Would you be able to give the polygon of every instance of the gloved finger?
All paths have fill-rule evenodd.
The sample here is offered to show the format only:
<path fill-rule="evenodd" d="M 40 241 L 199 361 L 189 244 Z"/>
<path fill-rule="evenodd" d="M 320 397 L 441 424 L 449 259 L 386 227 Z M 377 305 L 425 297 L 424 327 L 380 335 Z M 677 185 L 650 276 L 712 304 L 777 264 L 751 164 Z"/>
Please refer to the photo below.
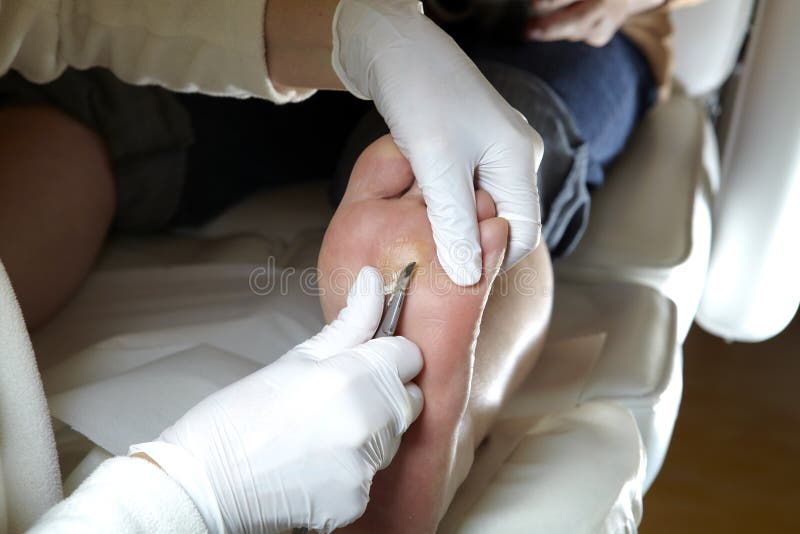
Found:
<path fill-rule="evenodd" d="M 479 240 L 475 193 L 473 181 L 473 169 L 458 166 L 454 157 L 441 171 L 431 172 L 427 169 L 416 173 L 427 207 L 427 212 L 431 225 L 439 261 L 451 280 L 460 286 L 472 286 L 480 279 L 482 262 Z"/>
<path fill-rule="evenodd" d="M 423 366 L 423 361 L 420 349 L 412 341 L 400 336 L 387 337 L 370 340 L 363 344 L 363 348 L 366 352 L 365 358 L 380 358 L 395 369 L 402 383 L 407 383 L 419 374 Z"/>
<path fill-rule="evenodd" d="M 507 269 L 512 267 L 538 246 L 541 238 L 541 216 L 536 172 L 542 158 L 543 150 L 543 139 L 534 129 L 528 127 L 525 141 L 512 151 L 518 158 L 514 165 L 497 164 L 493 161 L 488 161 L 479 167 L 479 187 L 488 193 L 495 202 L 497 215 L 507 220 L 509 224 L 509 241 L 504 265 Z"/>
<path fill-rule="evenodd" d="M 294 349 L 317 359 L 324 359 L 361 344 L 372 338 L 379 324 L 384 309 L 384 284 L 383 277 L 377 269 L 367 266 L 362 269 L 349 291 L 346 307 L 342 309 L 336 319 L 324 328 L 320 333 Z"/>
<path fill-rule="evenodd" d="M 539 212 L 538 193 L 535 197 L 533 213 L 527 214 L 517 209 L 498 209 L 498 216 L 506 219 L 509 224 L 509 242 L 506 256 L 504 262 L 504 268 L 510 269 L 537 247 L 541 239 L 541 231 L 542 227 Z M 525 209 L 531 209 L 529 204 Z"/>
<path fill-rule="evenodd" d="M 406 389 L 411 407 L 410 419 L 408 422 L 409 427 L 419 416 L 424 406 L 424 396 L 422 390 L 414 382 L 406 384 Z"/>
<path fill-rule="evenodd" d="M 379 470 L 388 467 L 395 455 L 399 447 L 402 434 L 406 432 L 411 425 L 419 416 L 423 408 L 424 402 L 424 397 L 421 389 L 415 383 L 410 383 L 405 386 L 407 405 L 410 409 L 402 411 L 401 419 L 395 429 L 398 432 L 391 441 L 384 446 L 384 454 L 383 461 L 378 468 Z"/>
<path fill-rule="evenodd" d="M 497 216 L 506 219 L 509 224 L 509 241 L 504 266 L 509 269 L 538 246 L 541 236 L 541 220 L 538 190 L 536 186 L 536 177 L 531 167 L 531 176 L 502 176 L 494 175 L 489 179 L 481 180 L 480 185 L 495 201 Z"/>

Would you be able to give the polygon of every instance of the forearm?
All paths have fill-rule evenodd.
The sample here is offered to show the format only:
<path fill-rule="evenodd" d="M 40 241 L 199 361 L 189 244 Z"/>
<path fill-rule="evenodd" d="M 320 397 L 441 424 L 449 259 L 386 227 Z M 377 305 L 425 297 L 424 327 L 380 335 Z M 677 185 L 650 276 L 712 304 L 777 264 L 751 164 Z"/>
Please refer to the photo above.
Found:
<path fill-rule="evenodd" d="M 173 90 L 239 97 L 260 97 L 281 103 L 300 100 L 309 96 L 312 92 L 291 90 L 291 77 L 283 81 L 281 90 L 276 90 L 267 69 L 265 30 L 266 0 L 237 0 L 231 3 L 212 0 L 129 0 L 72 2 L 67 0 L 0 0 L 0 74 L 13 68 L 33 82 L 42 83 L 56 79 L 68 67 L 83 69 L 102 67 L 109 69 L 120 79 L 131 84 L 157 84 Z M 282 52 L 306 45 L 315 30 L 322 44 L 315 49 L 317 62 L 304 65 L 303 69 L 330 71 L 331 22 L 336 1 L 296 0 L 297 8 L 287 9 L 289 2 L 275 0 L 273 8 L 285 6 L 276 12 L 277 24 L 284 24 L 280 31 L 273 31 L 276 40 L 277 65 L 280 72 Z M 311 87 L 323 87 L 332 83 L 317 83 L 312 75 L 301 80 Z M 279 43 L 294 33 L 298 35 L 291 46 Z M 306 62 L 296 52 L 285 61 Z M 323 47 L 328 47 L 327 59 L 323 59 Z"/>
<path fill-rule="evenodd" d="M 344 87 L 332 67 L 331 60 L 333 35 L 332 26 L 334 15 L 340 0 L 267 0 L 264 28 L 266 55 L 267 64 L 273 83 L 283 87 L 296 87 L 343 90 Z"/>

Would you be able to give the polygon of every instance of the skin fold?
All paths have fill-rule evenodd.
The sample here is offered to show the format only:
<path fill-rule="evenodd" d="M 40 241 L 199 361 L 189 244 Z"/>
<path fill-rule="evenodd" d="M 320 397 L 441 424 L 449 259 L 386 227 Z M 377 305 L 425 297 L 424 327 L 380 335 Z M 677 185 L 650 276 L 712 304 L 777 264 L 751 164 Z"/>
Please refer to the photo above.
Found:
<path fill-rule="evenodd" d="M 405 435 L 393 463 L 375 477 L 366 514 L 344 530 L 355 532 L 434 532 L 458 488 L 471 468 L 475 449 L 485 437 L 502 403 L 533 367 L 541 350 L 552 305 L 552 271 L 546 248 L 541 246 L 509 272 L 500 272 L 508 236 L 508 223 L 496 216 L 494 204 L 486 192 L 476 191 L 484 273 L 478 284 L 466 288 L 453 285 L 438 262 L 423 198 L 410 167 L 388 135 L 368 146 L 355 165 L 344 197 L 326 233 L 319 256 L 321 303 L 326 320 L 331 321 L 345 304 L 348 288 L 363 265 L 373 265 L 380 268 L 389 291 L 398 272 L 412 260 L 419 264 L 411 283 L 397 333 L 419 344 L 426 366 L 416 381 L 425 394 L 425 406 L 419 419 Z"/>

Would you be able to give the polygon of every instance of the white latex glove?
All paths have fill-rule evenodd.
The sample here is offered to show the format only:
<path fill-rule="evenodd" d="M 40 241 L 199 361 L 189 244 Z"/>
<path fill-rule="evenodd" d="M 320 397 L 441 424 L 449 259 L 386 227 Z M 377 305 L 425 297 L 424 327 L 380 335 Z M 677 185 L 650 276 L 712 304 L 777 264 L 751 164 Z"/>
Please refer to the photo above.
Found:
<path fill-rule="evenodd" d="M 425 199 L 440 262 L 452 280 L 463 286 L 479 282 L 482 261 L 475 205 L 475 185 L 489 193 L 496 204 L 498 216 L 508 219 L 511 236 L 505 266 L 512 266 L 538 245 L 541 226 L 536 173 L 543 154 L 542 138 L 528 124 L 524 117 L 510 106 L 488 82 L 473 63 L 451 38 L 422 14 L 417 0 L 340 0 L 333 23 L 333 67 L 346 88 L 359 98 L 372 99 L 385 120 L 398 147 L 410 162 Z"/>
<path fill-rule="evenodd" d="M 405 338 L 395 337 L 370 340 L 378 325 L 384 305 L 382 276 L 373 268 L 364 268 L 352 288 L 347 306 L 334 322 L 272 364 L 206 398 L 160 435 L 157 441 L 131 447 L 131 453 L 144 452 L 180 483 L 196 504 L 211 532 L 282 532 L 295 527 L 308 527 L 325 533 L 360 518 L 368 503 L 370 484 L 376 471 L 387 466 L 396 453 L 401 436 L 419 414 L 423 405 L 422 391 L 410 381 L 423 367 L 419 348 Z"/>

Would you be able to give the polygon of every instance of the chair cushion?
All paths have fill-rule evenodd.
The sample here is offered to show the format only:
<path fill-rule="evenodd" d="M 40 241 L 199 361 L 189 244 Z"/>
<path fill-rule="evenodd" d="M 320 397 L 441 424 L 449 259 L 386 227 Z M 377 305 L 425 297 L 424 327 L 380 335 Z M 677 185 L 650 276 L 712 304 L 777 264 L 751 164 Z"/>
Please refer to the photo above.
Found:
<path fill-rule="evenodd" d="M 693 199 L 701 167 L 704 115 L 699 105 L 685 96 L 677 96 L 653 108 L 646 116 L 631 138 L 625 151 L 611 168 L 605 185 L 593 193 L 592 210 L 589 227 L 584 238 L 574 253 L 564 262 L 614 267 L 627 265 L 639 267 L 672 268 L 685 261 L 691 252 L 691 221 L 693 213 Z"/>
<path fill-rule="evenodd" d="M 474 465 L 443 521 L 441 532 L 478 532 L 499 530 L 534 532 L 633 532 L 640 516 L 641 495 L 657 476 L 668 446 L 677 415 L 682 383 L 680 351 L 676 351 L 675 305 L 657 291 L 637 284 L 607 283 L 575 284 L 558 281 L 556 288 L 554 314 L 547 346 L 532 373 L 504 407 L 487 440 L 478 448 Z"/>
<path fill-rule="evenodd" d="M 628 409 L 608 402 L 593 402 L 546 416 L 530 429 L 507 460 L 496 473 L 479 498 L 460 521 L 451 523 L 447 516 L 440 532 L 478 533 L 495 532 L 519 532 L 548 534 L 556 532 L 583 534 L 634 532 L 641 518 L 642 481 L 645 461 L 642 452 L 636 425 Z"/>
<path fill-rule="evenodd" d="M 556 291 L 552 321 L 548 337 L 548 344 L 599 332 L 606 334 L 602 355 L 597 361 L 581 393 L 580 399 L 656 399 L 666 386 L 676 343 L 675 322 L 676 318 L 675 305 L 657 291 L 642 285 L 617 283 L 570 283 L 559 279 L 556 283 Z"/>
<path fill-rule="evenodd" d="M 547 344 L 596 333 L 604 333 L 605 339 L 601 353 L 586 379 L 579 396 L 579 401 L 613 400 L 629 408 L 636 419 L 648 460 L 645 487 L 649 487 L 659 471 L 668 447 L 677 415 L 682 389 L 682 358 L 676 328 L 678 317 L 676 305 L 656 290 L 642 285 L 622 283 L 571 283 L 557 279 L 553 318 Z"/>
<path fill-rule="evenodd" d="M 677 94 L 668 101 L 653 108 L 642 121 L 625 151 L 610 171 L 606 184 L 593 194 L 592 211 L 586 234 L 572 255 L 556 262 L 556 270 L 565 280 L 630 281 L 652 286 L 677 302 L 680 312 L 679 331 L 685 335 L 696 311 L 703 287 L 711 241 L 710 183 L 718 174 L 718 158 L 713 134 L 701 105 L 683 94 Z"/>

